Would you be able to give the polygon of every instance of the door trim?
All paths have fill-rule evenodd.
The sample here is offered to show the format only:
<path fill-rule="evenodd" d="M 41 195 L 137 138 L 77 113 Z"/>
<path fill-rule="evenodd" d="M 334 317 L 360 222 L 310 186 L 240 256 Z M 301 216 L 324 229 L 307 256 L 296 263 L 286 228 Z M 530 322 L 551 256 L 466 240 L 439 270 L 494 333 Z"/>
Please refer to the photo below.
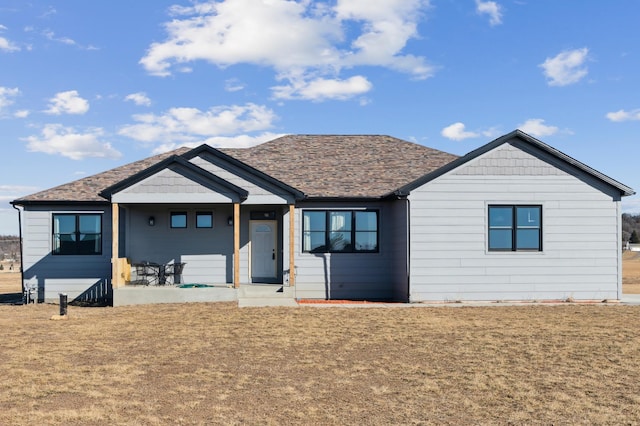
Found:
<path fill-rule="evenodd" d="M 278 220 L 250 220 L 249 223 L 250 245 L 249 258 L 249 276 L 251 283 L 260 283 L 271 284 L 278 283 L 279 270 L 278 269 L 278 261 L 279 257 L 278 252 Z M 253 269 L 254 261 L 253 256 L 253 226 L 260 224 L 269 224 L 273 230 L 273 245 L 274 249 L 273 269 L 274 271 L 273 276 L 264 277 L 260 276 L 254 276 Z"/>

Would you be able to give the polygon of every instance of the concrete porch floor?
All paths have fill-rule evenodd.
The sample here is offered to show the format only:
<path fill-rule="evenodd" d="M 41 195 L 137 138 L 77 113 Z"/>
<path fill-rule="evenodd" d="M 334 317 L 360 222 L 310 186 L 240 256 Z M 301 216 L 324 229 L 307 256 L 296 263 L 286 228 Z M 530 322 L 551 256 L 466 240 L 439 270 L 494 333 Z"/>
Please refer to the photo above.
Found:
<path fill-rule="evenodd" d="M 182 288 L 175 286 L 150 286 L 130 285 L 113 289 L 113 306 L 120 306 L 144 304 L 167 303 L 223 302 L 228 301 L 237 301 L 239 307 L 282 306 L 298 306 L 294 298 L 293 288 L 271 284 L 243 284 L 238 289 L 224 285 L 209 287 Z"/>

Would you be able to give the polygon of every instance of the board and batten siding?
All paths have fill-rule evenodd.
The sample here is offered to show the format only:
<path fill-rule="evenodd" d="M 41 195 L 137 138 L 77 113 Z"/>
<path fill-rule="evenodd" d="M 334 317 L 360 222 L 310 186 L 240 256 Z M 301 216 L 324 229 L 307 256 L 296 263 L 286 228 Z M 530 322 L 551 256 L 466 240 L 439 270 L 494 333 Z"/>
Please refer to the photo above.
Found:
<path fill-rule="evenodd" d="M 585 300 L 619 299 L 621 292 L 619 223 L 620 211 L 620 193 L 584 172 L 560 163 L 559 159 L 530 147 L 515 143 L 506 143 L 415 189 L 409 196 L 411 232 L 410 251 L 411 301 L 419 301 Z M 490 204 L 525 205 L 542 205 L 542 252 L 488 252 L 488 208 Z"/>
<path fill-rule="evenodd" d="M 309 202 L 297 204 L 295 211 L 295 268 L 296 272 L 295 295 L 296 299 L 346 299 L 389 300 L 397 298 L 394 286 L 394 275 L 391 268 L 394 250 L 391 237 L 393 230 L 391 219 L 392 215 L 388 204 L 382 202 L 360 203 L 334 203 Z M 379 253 L 302 253 L 302 212 L 306 210 L 335 210 L 361 209 L 365 208 L 379 209 Z"/>
<path fill-rule="evenodd" d="M 23 259 L 24 285 L 36 287 L 38 291 L 38 301 L 53 302 L 59 301 L 59 293 L 66 293 L 70 302 L 76 299 L 87 300 L 97 300 L 109 297 L 111 286 L 111 207 L 78 207 L 74 206 L 66 208 L 41 206 L 29 206 L 22 211 Z M 57 213 L 81 213 L 84 212 L 94 212 L 102 214 L 102 255 L 52 255 L 52 214 Z"/>

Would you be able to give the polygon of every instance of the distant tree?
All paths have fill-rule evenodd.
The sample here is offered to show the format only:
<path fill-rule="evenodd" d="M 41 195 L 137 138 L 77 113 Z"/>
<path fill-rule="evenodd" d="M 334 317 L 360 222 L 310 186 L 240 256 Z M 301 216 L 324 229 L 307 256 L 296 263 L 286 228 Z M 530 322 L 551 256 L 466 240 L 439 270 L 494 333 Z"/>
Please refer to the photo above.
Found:
<path fill-rule="evenodd" d="M 631 234 L 629 241 L 629 242 L 633 244 L 637 244 L 640 243 L 640 238 L 637 231 L 634 229 Z"/>

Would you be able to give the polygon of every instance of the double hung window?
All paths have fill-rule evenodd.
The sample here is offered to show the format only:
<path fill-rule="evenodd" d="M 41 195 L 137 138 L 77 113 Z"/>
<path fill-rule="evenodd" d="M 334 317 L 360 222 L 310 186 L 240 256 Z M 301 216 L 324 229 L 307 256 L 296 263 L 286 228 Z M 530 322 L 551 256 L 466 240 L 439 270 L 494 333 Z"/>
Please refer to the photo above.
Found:
<path fill-rule="evenodd" d="M 332 252 L 378 252 L 378 211 L 374 210 L 309 210 L 303 212 L 303 251 L 315 253 Z"/>
<path fill-rule="evenodd" d="M 55 255 L 98 255 L 102 253 L 102 214 L 78 213 L 80 214 L 64 213 L 62 214 L 53 214 L 53 248 L 52 253 Z"/>
<path fill-rule="evenodd" d="M 538 205 L 490 205 L 488 208 L 488 247 L 489 251 L 542 251 L 542 207 Z"/>

